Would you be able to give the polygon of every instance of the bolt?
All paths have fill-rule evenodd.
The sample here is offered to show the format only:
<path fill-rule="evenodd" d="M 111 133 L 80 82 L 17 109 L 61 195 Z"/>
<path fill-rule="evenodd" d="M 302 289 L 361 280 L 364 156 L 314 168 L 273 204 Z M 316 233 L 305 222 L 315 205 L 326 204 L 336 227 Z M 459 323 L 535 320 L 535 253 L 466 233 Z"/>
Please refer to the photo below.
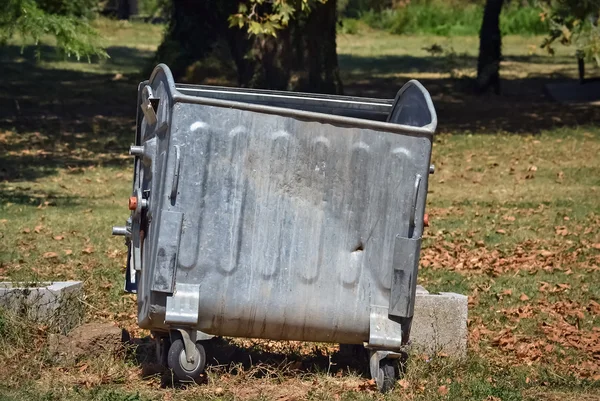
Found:
<path fill-rule="evenodd" d="M 112 231 L 112 235 L 127 236 L 128 234 L 127 229 L 126 227 L 118 226 L 113 226 Z"/>
<path fill-rule="evenodd" d="M 129 150 L 130 155 L 137 156 L 143 156 L 144 154 L 144 146 L 140 146 L 132 145 L 130 148 L 130 152 Z"/>
<path fill-rule="evenodd" d="M 138 205 L 138 200 L 136 196 L 130 196 L 128 204 L 129 210 L 136 210 Z"/>
<path fill-rule="evenodd" d="M 435 165 L 431 164 L 433 165 L 430 165 L 429 170 L 429 174 L 434 174 L 435 172 Z"/>

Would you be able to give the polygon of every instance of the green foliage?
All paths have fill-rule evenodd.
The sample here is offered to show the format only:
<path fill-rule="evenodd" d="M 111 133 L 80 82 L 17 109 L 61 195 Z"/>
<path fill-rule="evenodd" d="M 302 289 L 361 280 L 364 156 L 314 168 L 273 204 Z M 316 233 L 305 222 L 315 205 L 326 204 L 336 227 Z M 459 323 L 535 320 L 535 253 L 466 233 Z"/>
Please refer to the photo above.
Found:
<path fill-rule="evenodd" d="M 171 0 L 138 0 L 138 9 L 140 15 L 149 16 L 164 16 L 168 15 L 167 11 L 170 6 Z"/>
<path fill-rule="evenodd" d="M 564 45 L 575 45 L 577 52 L 589 60 L 594 60 L 600 67 L 600 0 L 540 0 L 539 3 L 543 10 L 541 18 L 548 21 L 550 29 L 549 34 L 542 46 L 552 54 L 554 53 L 553 44 L 557 41 Z"/>
<path fill-rule="evenodd" d="M 483 13 L 483 5 L 476 3 L 467 3 L 458 5 L 437 1 L 414 2 L 400 8 L 378 11 L 370 10 L 361 14 L 361 20 L 372 28 L 385 30 L 395 34 L 429 34 L 445 36 L 474 36 L 479 34 Z M 547 32 L 547 24 L 539 19 L 540 8 L 528 6 L 524 7 L 517 4 L 513 4 L 504 8 L 501 18 L 501 31 L 505 34 L 516 34 L 520 35 L 541 34 Z"/>
<path fill-rule="evenodd" d="M 77 17 L 93 18 L 98 10 L 98 0 L 36 0 L 38 7 L 46 12 L 51 14 L 66 15 Z"/>
<path fill-rule="evenodd" d="M 239 4 L 238 13 L 231 15 L 228 20 L 231 27 L 246 28 L 249 35 L 260 35 L 277 36 L 277 31 L 287 26 L 290 20 L 300 14 L 307 13 L 318 3 L 324 3 L 328 0 L 275 0 L 271 1 L 265 0 L 248 0 Z"/>
<path fill-rule="evenodd" d="M 358 33 L 360 29 L 360 21 L 356 19 L 352 18 L 345 18 L 339 21 L 339 32 L 343 34 L 349 34 L 353 35 Z"/>
<path fill-rule="evenodd" d="M 89 24 L 88 19 L 78 13 L 89 13 L 83 7 L 87 0 L 80 3 L 76 2 L 45 0 L 38 2 L 34 0 L 7 0 L 0 17 L 0 43 L 4 43 L 15 35 L 20 35 L 24 40 L 31 39 L 37 46 L 45 36 L 53 36 L 56 40 L 57 48 L 68 57 L 74 56 L 78 60 L 85 56 L 90 60 L 91 56 L 108 57 L 107 53 L 98 43 L 98 36 L 96 32 Z M 45 4 L 49 7 L 48 11 L 41 6 Z"/>

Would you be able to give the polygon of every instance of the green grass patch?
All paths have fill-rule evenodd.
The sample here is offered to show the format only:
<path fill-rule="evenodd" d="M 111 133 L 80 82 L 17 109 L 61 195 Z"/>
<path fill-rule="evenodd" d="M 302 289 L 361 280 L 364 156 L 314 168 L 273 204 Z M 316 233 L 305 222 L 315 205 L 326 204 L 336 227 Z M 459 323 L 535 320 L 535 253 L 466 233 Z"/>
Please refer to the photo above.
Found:
<path fill-rule="evenodd" d="M 478 35 L 483 17 L 483 6 L 479 4 L 464 4 L 459 6 L 443 1 L 432 1 L 430 2 L 416 2 L 393 9 L 385 9 L 380 11 L 370 10 L 361 13 L 359 19 L 368 26 L 374 29 L 384 30 L 397 35 L 402 34 L 436 35 L 445 36 L 461 36 Z M 505 7 L 501 15 L 500 27 L 503 35 L 536 35 L 548 33 L 548 25 L 540 19 L 540 9 L 530 6 L 523 6 L 516 4 L 512 4 Z M 351 33 L 356 33 L 359 28 L 354 20 L 348 24 L 353 28 Z"/>

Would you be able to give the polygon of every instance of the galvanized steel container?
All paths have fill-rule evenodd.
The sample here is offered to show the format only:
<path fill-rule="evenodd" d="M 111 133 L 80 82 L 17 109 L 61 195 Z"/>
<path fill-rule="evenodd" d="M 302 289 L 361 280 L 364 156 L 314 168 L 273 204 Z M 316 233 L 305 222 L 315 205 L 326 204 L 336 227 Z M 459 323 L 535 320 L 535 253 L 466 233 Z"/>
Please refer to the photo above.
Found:
<path fill-rule="evenodd" d="M 129 254 L 126 290 L 137 292 L 139 327 L 181 338 L 184 362 L 195 361 L 193 343 L 209 335 L 363 344 L 372 351 L 372 374 L 382 383 L 377 367 L 384 358 L 394 357 L 408 339 L 413 310 L 433 135 L 438 120 L 428 92 L 415 80 L 405 84 L 394 100 L 387 100 L 175 84 L 167 65 L 158 65 L 149 80 L 139 85 L 136 144 L 130 150 L 135 157 L 133 193 L 130 202 L 131 216 L 126 227 L 115 227 L 114 233 L 128 236 Z"/>

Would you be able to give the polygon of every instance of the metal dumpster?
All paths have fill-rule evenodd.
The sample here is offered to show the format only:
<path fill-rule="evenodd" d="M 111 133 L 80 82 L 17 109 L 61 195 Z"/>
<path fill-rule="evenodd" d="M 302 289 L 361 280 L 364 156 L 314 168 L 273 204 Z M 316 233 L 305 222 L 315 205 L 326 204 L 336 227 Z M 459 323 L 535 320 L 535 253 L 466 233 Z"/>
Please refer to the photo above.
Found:
<path fill-rule="evenodd" d="M 149 80 L 139 85 L 137 131 L 130 153 L 135 156 L 133 190 L 129 203 L 131 214 L 126 226 L 113 228 L 114 235 L 125 235 L 129 250 L 126 291 L 137 292 L 139 326 L 151 330 L 161 343 L 169 366 L 180 380 L 196 380 L 203 371 L 206 357 L 202 342 L 211 335 L 356 344 L 363 344 L 370 352 L 370 371 L 382 389 L 394 380 L 393 360 L 408 340 L 413 310 L 433 135 L 438 120 L 429 94 L 417 81 L 410 81 L 390 100 L 176 84 L 167 65 L 157 65 Z"/>

